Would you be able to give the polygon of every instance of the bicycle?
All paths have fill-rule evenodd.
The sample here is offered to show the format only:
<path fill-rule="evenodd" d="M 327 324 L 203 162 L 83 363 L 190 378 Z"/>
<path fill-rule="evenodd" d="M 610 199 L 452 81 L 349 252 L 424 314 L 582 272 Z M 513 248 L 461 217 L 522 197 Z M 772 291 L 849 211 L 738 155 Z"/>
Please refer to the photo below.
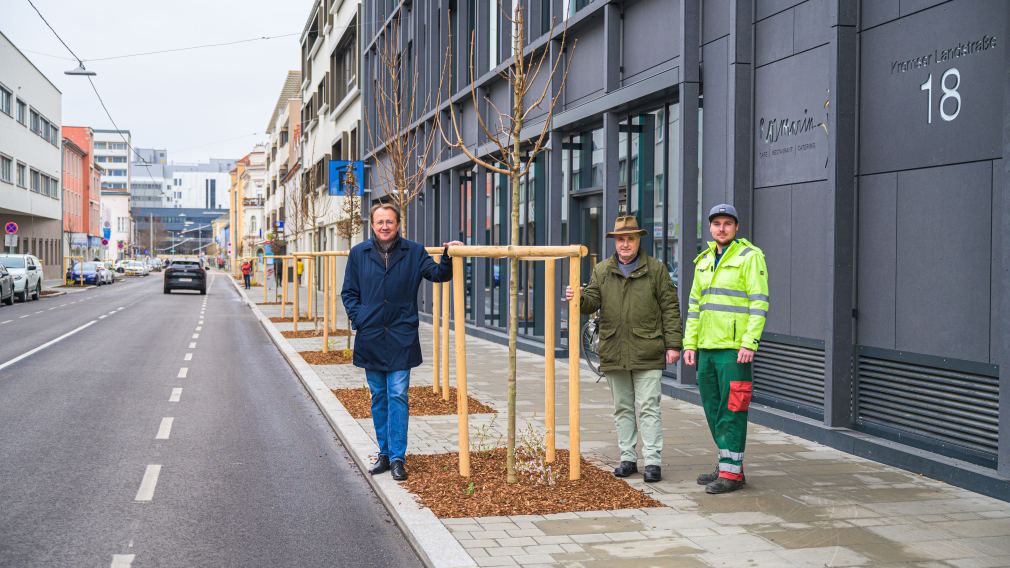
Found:
<path fill-rule="evenodd" d="M 580 337 L 583 357 L 589 367 L 598 377 L 596 382 L 598 382 L 604 377 L 604 373 L 600 370 L 599 345 L 599 322 L 600 312 L 596 311 L 582 327 Z"/>

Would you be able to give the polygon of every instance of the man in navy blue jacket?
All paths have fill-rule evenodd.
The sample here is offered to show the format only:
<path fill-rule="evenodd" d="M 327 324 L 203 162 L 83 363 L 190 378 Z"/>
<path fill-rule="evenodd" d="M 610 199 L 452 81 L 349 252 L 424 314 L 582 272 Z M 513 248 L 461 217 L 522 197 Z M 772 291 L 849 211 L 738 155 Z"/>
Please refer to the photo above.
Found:
<path fill-rule="evenodd" d="M 381 203 L 371 207 L 370 218 L 374 237 L 353 247 L 349 254 L 341 296 L 347 314 L 356 333 L 353 354 L 353 365 L 364 369 L 372 397 L 371 412 L 379 448 L 378 458 L 369 471 L 374 475 L 391 469 L 394 480 L 406 480 L 407 474 L 404 463 L 407 441 L 408 415 L 408 393 L 410 369 L 421 364 L 422 360 L 418 332 L 417 294 L 422 278 L 435 282 L 448 282 L 452 276 L 452 266 L 447 247 L 464 245 L 459 240 L 443 244 L 446 248 L 439 264 L 435 263 L 423 245 L 399 236 L 400 210 L 392 204 Z"/>

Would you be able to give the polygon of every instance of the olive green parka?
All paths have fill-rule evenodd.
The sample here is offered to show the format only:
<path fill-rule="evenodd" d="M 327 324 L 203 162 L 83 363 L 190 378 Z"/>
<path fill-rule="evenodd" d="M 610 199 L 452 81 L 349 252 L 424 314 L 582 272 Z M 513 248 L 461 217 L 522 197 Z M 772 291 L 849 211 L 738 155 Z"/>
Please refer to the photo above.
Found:
<path fill-rule="evenodd" d="M 588 314 L 600 309 L 599 332 L 601 371 L 666 369 L 665 354 L 667 349 L 681 350 L 682 346 L 681 313 L 676 289 L 664 264 L 640 250 L 638 265 L 626 279 L 619 267 L 616 254 L 594 266 L 590 282 L 583 292 L 580 305 L 581 313 Z"/>

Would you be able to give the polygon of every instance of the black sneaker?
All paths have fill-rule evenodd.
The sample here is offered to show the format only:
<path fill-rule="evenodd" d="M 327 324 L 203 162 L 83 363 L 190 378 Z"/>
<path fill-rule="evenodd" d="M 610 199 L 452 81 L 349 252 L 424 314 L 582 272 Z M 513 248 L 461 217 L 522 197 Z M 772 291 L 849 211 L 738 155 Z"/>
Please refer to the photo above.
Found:
<path fill-rule="evenodd" d="M 661 471 L 661 467 L 654 465 L 647 465 L 644 469 L 643 477 L 645 482 L 649 483 L 658 482 L 662 480 Z"/>
<path fill-rule="evenodd" d="M 636 462 L 625 461 L 621 461 L 619 466 L 613 470 L 613 474 L 615 477 L 624 478 L 639 472 L 638 471 Z"/>
<path fill-rule="evenodd" d="M 696 481 L 698 485 L 707 485 L 717 480 L 719 476 L 719 472 L 718 467 L 712 472 L 708 473 L 699 474 Z"/>
<path fill-rule="evenodd" d="M 706 486 L 706 493 L 711 494 L 720 494 L 732 492 L 742 488 L 746 484 L 742 481 L 733 480 L 725 477 L 720 477 Z"/>

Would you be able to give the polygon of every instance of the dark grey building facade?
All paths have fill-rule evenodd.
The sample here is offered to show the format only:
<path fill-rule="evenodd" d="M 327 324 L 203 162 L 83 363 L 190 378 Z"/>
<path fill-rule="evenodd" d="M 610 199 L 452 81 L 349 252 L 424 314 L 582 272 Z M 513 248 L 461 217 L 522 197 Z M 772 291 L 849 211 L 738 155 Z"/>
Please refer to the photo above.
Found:
<path fill-rule="evenodd" d="M 755 363 L 754 421 L 1010 500 L 1010 335 L 1002 324 L 1010 319 L 1010 210 L 1006 171 L 1010 146 L 1010 78 L 1007 53 L 1010 4 L 999 0 L 519 0 L 525 2 L 532 45 L 558 51 L 563 27 L 572 69 L 551 126 L 550 144 L 520 188 L 522 244 L 586 244 L 591 251 L 584 268 L 614 252 L 604 235 L 620 211 L 635 214 L 647 231 L 644 250 L 667 263 L 685 306 L 695 255 L 709 235 L 701 213 L 718 202 L 734 202 L 743 217 L 743 233 L 764 250 L 769 268 L 772 303 L 763 344 Z M 437 87 L 438 67 L 449 48 L 455 63 L 441 99 L 458 110 L 467 144 L 482 155 L 492 152 L 474 117 L 508 107 L 509 88 L 496 73 L 509 58 L 508 23 L 494 13 L 498 0 L 381 1 L 364 4 L 362 71 L 366 119 L 374 119 L 372 81 L 381 80 L 374 53 L 399 12 L 406 69 L 419 69 L 421 94 Z M 472 244 L 508 244 L 509 181 L 442 147 L 424 196 L 411 205 L 409 234 L 429 244 L 457 238 Z M 481 260 L 468 263 L 466 314 L 472 333 L 500 339 L 507 323 L 507 264 Z M 521 267 L 520 330 L 524 349 L 543 350 L 542 296 L 559 290 L 544 290 L 540 268 Z M 670 368 L 664 390 L 674 397 L 697 400 L 691 368 Z M 478 105 L 471 104 L 467 58 L 474 37 Z M 363 138 L 363 154 L 368 160 L 383 159 L 374 138 Z M 418 129 L 431 129 L 435 113 L 417 120 Z M 563 322 L 557 344 L 566 346 L 568 325 Z M 373 200 L 386 191 L 369 180 Z M 430 310 L 430 291 L 424 292 L 424 309 Z"/>

